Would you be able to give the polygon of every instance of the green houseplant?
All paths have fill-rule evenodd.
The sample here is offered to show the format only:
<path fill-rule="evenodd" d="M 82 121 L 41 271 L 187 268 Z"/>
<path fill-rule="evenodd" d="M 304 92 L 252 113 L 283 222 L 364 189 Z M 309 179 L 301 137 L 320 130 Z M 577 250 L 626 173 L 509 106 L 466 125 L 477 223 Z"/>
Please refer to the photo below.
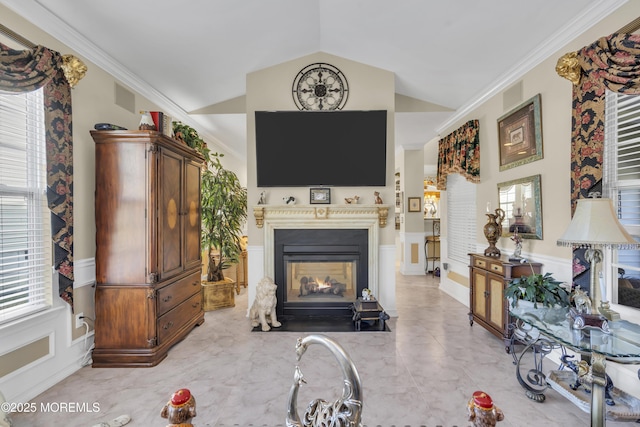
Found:
<path fill-rule="evenodd" d="M 201 182 L 202 223 L 202 232 L 201 236 L 203 249 L 208 251 L 208 281 L 224 280 L 223 270 L 233 264 L 238 262 L 241 252 L 242 226 L 247 217 L 247 191 L 241 184 L 236 174 L 222 166 L 220 159 L 224 154 L 213 153 L 209 158 L 209 168 L 203 171 Z M 219 255 L 216 259 L 213 253 L 217 250 Z"/>
<path fill-rule="evenodd" d="M 207 252 L 208 258 L 207 281 L 212 282 L 224 280 L 223 270 L 232 264 L 237 263 L 242 250 L 241 244 L 242 232 L 242 226 L 247 217 L 247 191 L 241 184 L 236 174 L 224 168 L 220 161 L 224 154 L 211 152 L 204 141 L 193 128 L 180 122 L 173 122 L 173 128 L 175 137 L 202 154 L 205 159 L 205 167 L 202 172 L 201 179 L 201 199 L 202 219 L 201 242 L 203 250 Z"/>
<path fill-rule="evenodd" d="M 521 300 L 533 302 L 534 308 L 538 308 L 538 303 L 546 307 L 553 307 L 555 306 L 566 307 L 570 305 L 569 293 L 562 283 L 554 278 L 551 273 L 542 274 L 534 273 L 532 269 L 532 274 L 528 276 L 522 276 L 511 280 L 505 289 L 505 297 L 511 301 L 511 305 L 515 308 L 519 300 Z"/>

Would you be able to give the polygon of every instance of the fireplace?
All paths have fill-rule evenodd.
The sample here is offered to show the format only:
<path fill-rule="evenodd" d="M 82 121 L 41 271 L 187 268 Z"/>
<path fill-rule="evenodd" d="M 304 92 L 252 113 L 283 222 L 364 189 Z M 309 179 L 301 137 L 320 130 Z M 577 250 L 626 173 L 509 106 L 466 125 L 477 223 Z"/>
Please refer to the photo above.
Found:
<path fill-rule="evenodd" d="M 366 286 L 383 304 L 393 300 L 393 292 L 379 287 L 379 277 L 381 268 L 389 275 L 385 282 L 393 287 L 394 269 L 385 269 L 386 263 L 380 263 L 379 235 L 381 228 L 386 227 L 389 207 L 385 205 L 339 205 L 256 205 L 253 210 L 257 228 L 263 229 L 263 262 L 260 277 L 270 277 L 278 285 L 277 298 L 277 315 L 284 317 L 353 316 L 349 307 Z M 328 275 L 330 284 L 332 278 L 345 285 L 341 296 L 318 293 L 299 296 L 302 276 L 317 280 L 318 289 Z M 249 286 L 249 297 L 252 302 L 254 288 Z M 393 262 L 395 252 L 388 258 Z M 288 273 L 293 278 L 287 282 Z"/>
<path fill-rule="evenodd" d="M 275 229 L 274 234 L 274 281 L 278 285 L 277 296 L 277 313 L 279 317 L 312 317 L 316 316 L 347 317 L 352 316 L 351 305 L 368 285 L 368 229 Z"/>

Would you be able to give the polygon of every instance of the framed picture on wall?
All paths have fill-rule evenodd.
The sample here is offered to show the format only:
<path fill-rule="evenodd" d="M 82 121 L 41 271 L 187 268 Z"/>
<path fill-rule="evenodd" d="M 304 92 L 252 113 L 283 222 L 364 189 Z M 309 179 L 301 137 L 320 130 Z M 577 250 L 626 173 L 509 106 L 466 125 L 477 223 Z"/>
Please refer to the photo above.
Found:
<path fill-rule="evenodd" d="M 409 197 L 408 200 L 408 212 L 421 212 L 421 208 L 420 204 L 421 198 L 419 197 Z"/>
<path fill-rule="evenodd" d="M 330 188 L 310 188 L 310 204 L 330 204 L 331 202 Z"/>
<path fill-rule="evenodd" d="M 537 95 L 518 106 L 498 119 L 497 123 L 498 127 L 499 155 L 499 170 L 501 171 L 535 161 L 543 158 L 542 137 L 541 106 L 541 97 L 538 93 Z"/>

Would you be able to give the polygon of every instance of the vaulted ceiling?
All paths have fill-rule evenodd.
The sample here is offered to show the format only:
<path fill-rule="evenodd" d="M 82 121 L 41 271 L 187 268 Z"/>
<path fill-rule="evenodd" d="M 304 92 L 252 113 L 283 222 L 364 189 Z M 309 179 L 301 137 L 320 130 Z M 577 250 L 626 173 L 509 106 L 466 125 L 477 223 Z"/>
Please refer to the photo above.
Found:
<path fill-rule="evenodd" d="M 395 72 L 396 92 L 404 107 L 396 109 L 396 147 L 420 147 L 437 136 L 438 129 L 483 99 L 513 83 L 533 65 L 552 54 L 589 27 L 623 4 L 624 0 L 224 0 L 190 0 L 184 1 L 152 0 L 0 0 L 4 4 L 144 95 L 174 117 L 191 124 L 208 140 L 214 139 L 222 147 L 242 159 L 246 154 L 246 120 L 243 108 L 246 74 L 296 58 L 320 51 Z"/>

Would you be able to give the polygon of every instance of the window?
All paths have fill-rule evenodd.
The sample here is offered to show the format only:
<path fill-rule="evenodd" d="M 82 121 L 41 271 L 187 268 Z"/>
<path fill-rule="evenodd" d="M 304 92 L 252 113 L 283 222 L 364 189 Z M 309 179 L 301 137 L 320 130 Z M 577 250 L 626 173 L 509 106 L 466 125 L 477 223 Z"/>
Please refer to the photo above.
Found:
<path fill-rule="evenodd" d="M 0 324 L 51 306 L 51 284 L 50 223 L 46 197 L 46 162 L 43 99 L 42 90 L 21 94 L 0 94 Z"/>
<path fill-rule="evenodd" d="M 447 176 L 447 258 L 458 261 L 462 263 L 468 264 L 469 260 L 469 253 L 476 253 L 476 185 L 467 181 L 460 174 L 451 174 Z"/>
<path fill-rule="evenodd" d="M 612 199 L 621 223 L 637 241 L 640 234 L 640 96 L 619 94 L 607 91 L 606 98 L 605 145 L 603 160 L 603 190 L 604 196 Z M 640 250 L 613 250 L 612 261 L 614 282 L 612 302 L 640 309 Z"/>

